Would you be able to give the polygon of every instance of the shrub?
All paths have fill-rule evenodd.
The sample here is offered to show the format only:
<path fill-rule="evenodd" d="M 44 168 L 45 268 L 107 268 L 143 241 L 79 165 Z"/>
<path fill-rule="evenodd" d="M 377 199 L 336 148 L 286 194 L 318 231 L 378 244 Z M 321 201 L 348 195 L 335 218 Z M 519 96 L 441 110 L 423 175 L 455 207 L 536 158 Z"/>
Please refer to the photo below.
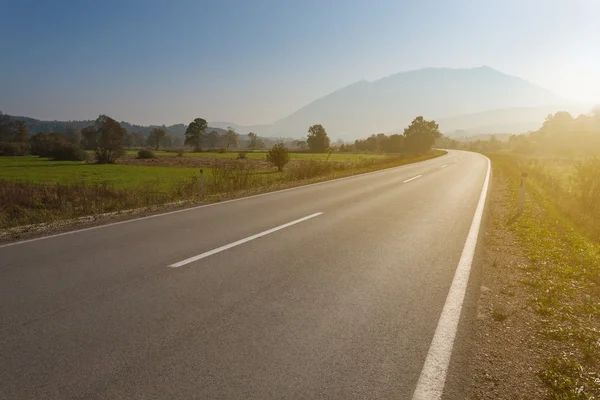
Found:
<path fill-rule="evenodd" d="M 30 154 L 30 148 L 29 144 L 25 143 L 18 142 L 0 142 L 0 156 L 24 156 Z"/>
<path fill-rule="evenodd" d="M 87 160 L 87 153 L 80 147 L 75 145 L 68 142 L 57 142 L 53 148 L 49 151 L 48 157 L 56 161 L 83 161 Z"/>
<path fill-rule="evenodd" d="M 274 145 L 272 149 L 268 151 L 267 156 L 266 154 L 266 159 L 271 165 L 275 167 L 281 172 L 290 159 L 289 153 L 287 147 L 282 143 Z"/>
<path fill-rule="evenodd" d="M 227 148 L 223 146 L 223 148 L 222 146 L 219 150 L 219 153 L 227 153 Z"/>
<path fill-rule="evenodd" d="M 242 151 L 238 152 L 238 154 L 237 159 L 241 159 L 239 160 L 246 159 L 247 157 L 247 153 L 245 151 Z"/>
<path fill-rule="evenodd" d="M 137 152 L 137 158 L 140 159 L 151 159 L 156 157 L 153 151 L 149 149 L 142 149 Z"/>

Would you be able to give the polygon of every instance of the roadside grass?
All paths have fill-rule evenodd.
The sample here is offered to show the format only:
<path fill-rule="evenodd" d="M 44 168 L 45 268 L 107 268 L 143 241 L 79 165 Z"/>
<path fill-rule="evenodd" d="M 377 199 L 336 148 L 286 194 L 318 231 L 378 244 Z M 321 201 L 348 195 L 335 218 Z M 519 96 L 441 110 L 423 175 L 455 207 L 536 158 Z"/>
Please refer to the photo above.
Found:
<path fill-rule="evenodd" d="M 590 237 L 597 237 L 600 241 L 600 209 L 591 209 L 582 202 L 582 188 L 578 181 L 578 171 L 585 163 L 591 161 L 589 157 L 568 158 L 552 157 L 539 157 L 519 155 L 510 155 L 522 171 L 530 173 L 528 177 L 552 197 L 552 204 L 560 211 L 561 215 L 579 227 L 577 228 Z M 591 184 L 597 186 L 600 178 L 600 170 L 593 170 L 593 166 L 584 172 Z M 596 193 L 600 193 L 600 188 L 596 188 Z M 586 188 L 592 190 L 592 196 L 594 188 Z"/>
<path fill-rule="evenodd" d="M 537 314 L 542 327 L 540 335 L 546 343 L 540 343 L 540 349 L 546 359 L 537 374 L 548 390 L 548 398 L 565 400 L 578 399 L 600 399 L 600 305 L 600 238 L 590 235 L 591 230 L 579 223 L 580 210 L 566 210 L 565 207 L 577 207 L 576 203 L 563 202 L 562 196 L 557 196 L 560 185 L 565 185 L 565 176 L 559 181 L 545 179 L 546 175 L 533 173 L 529 177 L 526 203 L 524 213 L 512 222 L 511 228 L 517 236 L 530 261 L 526 279 L 520 280 L 530 291 L 530 307 Z M 523 160 L 508 154 L 491 154 L 490 158 L 496 171 L 509 178 L 509 192 L 507 198 L 515 213 L 521 173 L 524 167 Z"/>
<path fill-rule="evenodd" d="M 161 167 L 155 166 L 99 165 L 82 162 L 57 162 L 35 157 L 0 157 L 0 229 L 51 222 L 55 221 L 182 202 L 191 204 L 203 201 L 217 201 L 308 184 L 413 163 L 444 155 L 444 151 L 435 150 L 425 155 L 409 157 L 368 158 L 353 162 L 330 162 L 310 160 L 295 163 L 292 168 L 281 173 L 253 168 L 252 164 L 239 160 L 232 160 L 234 168 L 220 168 L 204 169 L 204 192 L 200 181 L 198 168 Z M 9 236 L 21 235 L 19 231 L 14 235 L 9 232 Z"/>

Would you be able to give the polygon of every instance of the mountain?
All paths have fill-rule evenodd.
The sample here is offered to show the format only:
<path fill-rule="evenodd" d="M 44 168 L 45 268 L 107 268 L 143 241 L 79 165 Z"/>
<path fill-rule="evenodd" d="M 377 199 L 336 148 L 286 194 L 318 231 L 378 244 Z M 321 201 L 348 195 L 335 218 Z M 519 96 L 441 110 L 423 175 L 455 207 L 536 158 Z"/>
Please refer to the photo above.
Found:
<path fill-rule="evenodd" d="M 373 133 L 398 131 L 409 124 L 415 117 L 421 115 L 426 118 L 443 119 L 458 115 L 479 113 L 491 110 L 549 106 L 564 103 L 561 99 L 548 90 L 520 78 L 505 74 L 489 67 L 470 68 L 469 69 L 429 68 L 399 73 L 373 82 L 360 81 L 336 91 L 309 104 L 290 115 L 270 125 L 251 127 L 238 127 L 240 131 L 250 129 L 261 135 L 294 136 L 303 136 L 311 124 L 322 124 L 332 136 L 350 139 L 367 136 Z"/>

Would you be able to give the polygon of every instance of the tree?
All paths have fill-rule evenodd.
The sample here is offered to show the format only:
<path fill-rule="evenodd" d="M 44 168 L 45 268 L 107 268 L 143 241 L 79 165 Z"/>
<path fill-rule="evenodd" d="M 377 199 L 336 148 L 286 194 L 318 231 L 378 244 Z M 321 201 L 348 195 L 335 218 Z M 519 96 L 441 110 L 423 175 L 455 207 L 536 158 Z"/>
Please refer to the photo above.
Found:
<path fill-rule="evenodd" d="M 185 132 L 185 145 L 192 146 L 194 147 L 194 151 L 199 152 L 202 150 L 202 143 L 204 139 L 205 135 L 205 131 L 207 127 L 207 121 L 201 118 L 195 118 L 188 126 Z"/>
<path fill-rule="evenodd" d="M 288 162 L 290 158 L 289 153 L 287 148 L 282 142 L 273 146 L 272 149 L 267 152 L 266 158 L 269 163 L 278 169 L 279 172 L 283 171 L 283 169 Z"/>
<path fill-rule="evenodd" d="M 81 135 L 80 131 L 70 124 L 66 129 L 65 132 L 65 140 L 70 143 L 76 146 L 79 146 L 81 141 Z"/>
<path fill-rule="evenodd" d="M 126 148 L 131 148 L 134 144 L 134 139 L 135 141 L 133 134 L 129 133 L 127 133 L 124 138 L 124 146 L 128 147 Z"/>
<path fill-rule="evenodd" d="M 251 133 L 248 133 L 249 142 L 248 147 L 250 149 L 256 149 L 258 145 L 259 139 L 257 134 L 253 132 L 249 132 Z"/>
<path fill-rule="evenodd" d="M 330 140 L 323 126 L 319 124 L 311 126 L 308 131 L 307 142 L 309 148 L 311 152 L 320 153 L 324 153 L 329 148 Z"/>
<path fill-rule="evenodd" d="M 364 151 L 376 151 L 378 145 L 377 140 L 377 136 L 375 135 L 371 135 L 370 137 L 364 140 L 356 140 L 355 142 L 355 146 L 357 150 Z"/>
<path fill-rule="evenodd" d="M 117 121 L 105 115 L 100 115 L 94 125 L 84 128 L 82 132 L 84 147 L 88 149 L 94 150 L 97 163 L 102 164 L 113 164 L 123 153 L 123 144 L 126 133 L 126 129 L 122 127 Z"/>
<path fill-rule="evenodd" d="M 407 153 L 416 154 L 423 154 L 430 151 L 436 139 L 441 137 L 438 124 L 433 121 L 426 121 L 421 115 L 413 120 L 410 126 L 404 130 L 404 148 Z"/>
<path fill-rule="evenodd" d="M 148 142 L 155 146 L 155 150 L 159 150 L 159 146 L 161 141 L 165 136 L 167 132 L 163 129 L 158 127 L 153 127 L 150 134 L 148 138 Z"/>
<path fill-rule="evenodd" d="M 174 138 L 172 135 L 166 134 L 160 141 L 160 145 L 166 148 L 169 148 L 173 147 L 173 142 Z"/>
<path fill-rule="evenodd" d="M 404 144 L 404 136 L 398 134 L 394 134 L 389 136 L 387 143 L 387 147 L 384 152 L 391 153 L 399 153 L 403 152 Z"/>
<path fill-rule="evenodd" d="M 229 149 L 231 146 L 236 147 L 238 146 L 238 139 L 239 135 L 236 133 L 234 128 L 230 127 L 229 126 L 225 135 L 226 144 L 226 148 Z"/>
<path fill-rule="evenodd" d="M 217 144 L 219 135 L 218 136 L 218 132 L 214 130 L 212 130 L 212 131 L 208 133 L 207 138 L 208 146 L 211 148 L 215 148 Z"/>
<path fill-rule="evenodd" d="M 11 142 L 14 137 L 14 122 L 11 117 L 0 112 L 0 142 Z"/>
<path fill-rule="evenodd" d="M 29 141 L 29 137 L 26 124 L 25 121 L 20 120 L 16 120 L 15 122 L 17 127 L 17 132 L 15 140 L 15 142 L 22 143 L 28 143 Z"/>
<path fill-rule="evenodd" d="M 306 141 L 302 140 L 294 140 L 292 144 L 293 146 L 302 149 L 300 150 L 304 150 L 307 146 L 307 145 Z"/>

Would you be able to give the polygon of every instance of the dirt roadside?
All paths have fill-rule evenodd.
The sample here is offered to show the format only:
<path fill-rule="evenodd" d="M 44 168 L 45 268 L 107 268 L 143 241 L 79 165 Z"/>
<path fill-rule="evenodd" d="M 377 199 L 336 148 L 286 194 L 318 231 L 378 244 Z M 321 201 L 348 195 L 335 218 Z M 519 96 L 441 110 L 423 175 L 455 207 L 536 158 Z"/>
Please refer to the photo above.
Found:
<path fill-rule="evenodd" d="M 515 219 L 515 206 L 519 185 L 520 169 L 510 156 L 498 155 L 492 159 L 494 178 L 488 205 L 489 216 L 486 227 L 480 274 L 476 317 L 471 327 L 468 383 L 464 385 L 464 398 L 476 400 L 483 399 L 533 399 L 591 400 L 600 398 L 600 249 L 598 242 L 587 237 L 557 207 L 549 191 L 537 181 L 530 181 L 524 213 Z"/>
<path fill-rule="evenodd" d="M 512 217 L 510 209 L 507 205 L 508 198 L 506 177 L 494 170 L 494 181 L 490 193 L 488 225 L 485 234 L 485 246 L 481 276 L 481 284 L 474 332 L 472 356 L 469 364 L 471 383 L 466 389 L 467 398 L 475 400 L 492 399 L 542 399 L 546 390 L 536 375 L 542 359 L 538 352 L 540 339 L 537 333 L 541 329 L 529 305 L 530 294 L 525 285 L 518 282 L 527 277 L 527 269 L 528 261 L 523 251 L 517 244 L 517 237 L 508 229 Z"/>

